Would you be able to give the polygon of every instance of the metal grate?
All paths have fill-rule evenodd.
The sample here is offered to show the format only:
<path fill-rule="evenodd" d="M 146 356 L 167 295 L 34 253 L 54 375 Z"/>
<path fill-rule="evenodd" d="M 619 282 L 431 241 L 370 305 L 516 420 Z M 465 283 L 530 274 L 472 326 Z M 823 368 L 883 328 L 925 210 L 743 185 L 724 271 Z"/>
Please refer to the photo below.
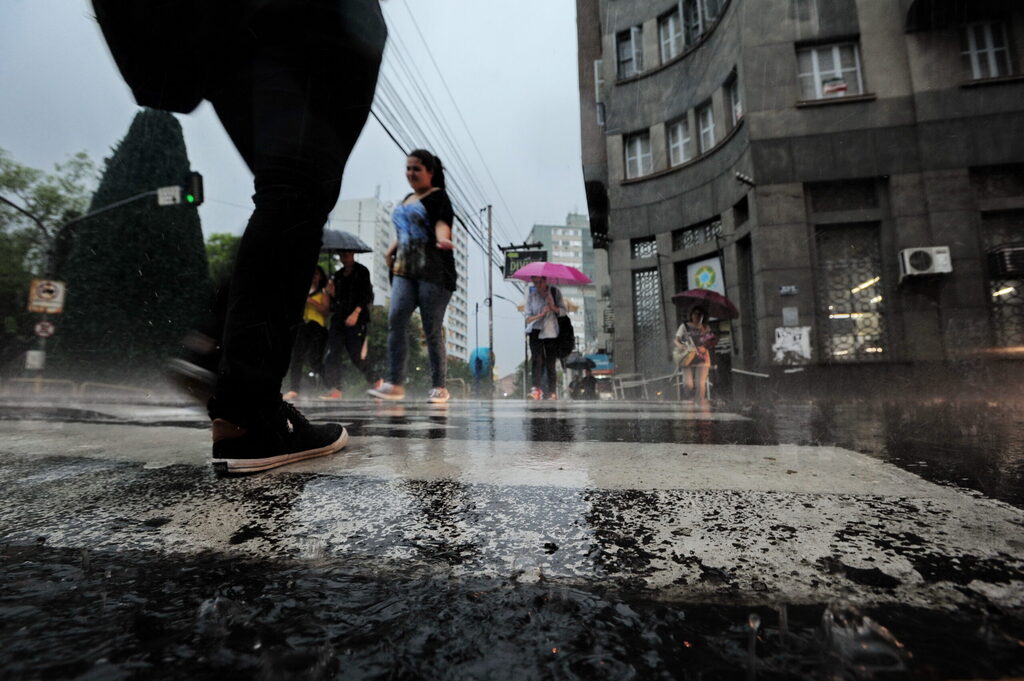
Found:
<path fill-rule="evenodd" d="M 822 357 L 828 362 L 884 361 L 888 352 L 884 299 L 884 284 L 878 230 L 877 224 L 854 224 L 837 227 L 817 228 L 816 239 L 818 260 L 817 283 L 819 330 Z"/>
<path fill-rule="evenodd" d="M 1024 247 L 1021 237 L 1024 232 L 1024 210 L 1014 210 L 983 214 L 983 236 L 985 248 L 988 253 L 990 315 L 994 346 L 999 347 L 1015 347 L 1024 345 L 1024 273 L 1018 270 L 1017 248 Z"/>
<path fill-rule="evenodd" d="M 633 239 L 631 242 L 631 257 L 634 259 L 640 258 L 653 257 L 657 255 L 657 245 L 655 237 L 643 237 L 645 238 Z"/>
<path fill-rule="evenodd" d="M 662 349 L 664 327 L 662 313 L 662 298 L 659 271 L 655 268 L 633 271 L 634 339 L 637 371 L 647 373 L 659 370 L 664 363 L 662 356 Z"/>
<path fill-rule="evenodd" d="M 673 232 L 673 250 L 677 251 L 689 249 L 697 247 L 707 243 L 714 242 L 717 237 L 721 235 L 722 227 L 722 223 L 720 219 L 716 218 L 706 223 L 691 227 L 684 228 Z"/>

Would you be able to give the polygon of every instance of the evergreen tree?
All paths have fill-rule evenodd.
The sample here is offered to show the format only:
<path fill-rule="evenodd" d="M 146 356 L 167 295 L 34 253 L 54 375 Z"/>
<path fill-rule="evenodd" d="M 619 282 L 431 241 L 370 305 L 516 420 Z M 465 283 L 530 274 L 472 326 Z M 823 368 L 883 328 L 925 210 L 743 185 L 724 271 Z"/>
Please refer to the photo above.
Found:
<path fill-rule="evenodd" d="M 79 223 L 60 275 L 68 284 L 65 313 L 54 350 L 54 363 L 67 374 L 110 380 L 149 380 L 176 350 L 185 331 L 194 324 L 208 299 L 210 285 L 206 256 L 197 209 L 192 205 L 158 206 L 155 197 L 146 197 Z M 127 133 L 107 161 L 104 173 L 89 210 L 96 210 L 139 193 L 182 182 L 190 166 L 179 121 L 169 113 L 144 108 L 136 116 Z"/>

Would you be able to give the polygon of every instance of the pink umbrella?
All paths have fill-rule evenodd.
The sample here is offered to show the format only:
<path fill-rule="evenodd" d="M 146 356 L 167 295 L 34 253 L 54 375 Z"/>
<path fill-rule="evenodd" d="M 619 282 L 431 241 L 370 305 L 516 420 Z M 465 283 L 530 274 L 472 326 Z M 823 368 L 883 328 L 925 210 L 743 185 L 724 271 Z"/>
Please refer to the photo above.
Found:
<path fill-rule="evenodd" d="M 550 283 L 565 285 L 582 285 L 592 283 L 591 279 L 577 268 L 567 265 L 548 262 L 533 262 L 517 270 L 512 276 L 517 279 L 528 281 L 533 277 L 546 277 Z"/>

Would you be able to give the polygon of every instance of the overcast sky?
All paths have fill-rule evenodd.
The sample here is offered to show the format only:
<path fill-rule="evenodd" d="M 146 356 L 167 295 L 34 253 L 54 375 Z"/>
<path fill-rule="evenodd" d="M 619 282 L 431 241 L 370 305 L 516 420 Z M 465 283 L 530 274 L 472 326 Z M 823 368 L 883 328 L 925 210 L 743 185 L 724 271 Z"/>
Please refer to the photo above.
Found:
<path fill-rule="evenodd" d="M 495 211 L 496 233 L 502 244 L 524 240 L 533 224 L 563 224 L 568 212 L 587 212 L 581 172 L 574 2 L 570 0 L 522 0 L 512 3 L 465 0 L 385 0 L 383 7 L 393 41 L 385 58 L 394 67 L 399 42 L 434 100 L 468 168 L 453 168 L 459 175 L 472 175 Z M 85 149 L 98 163 L 125 134 L 137 108 L 105 48 L 88 0 L 0 0 L 5 12 L 0 29 L 0 145 L 22 164 L 48 170 L 72 153 Z M 192 114 L 180 116 L 191 164 L 204 175 L 207 202 L 199 209 L 205 234 L 242 231 L 251 209 L 251 175 L 228 140 L 209 105 L 204 104 Z M 364 198 L 379 192 L 383 200 L 397 200 L 406 193 L 403 155 L 372 118 L 365 128 L 346 171 L 341 198 Z M 500 298 L 495 305 L 495 349 L 500 374 L 509 373 L 523 357 L 521 315 Z M 484 260 L 475 245 L 470 247 L 470 334 L 473 338 L 473 304 L 481 301 L 480 345 L 486 345 Z M 496 294 L 518 299 L 516 289 L 500 283 L 500 273 L 495 272 Z M 421 146 L 444 148 L 428 139 Z"/>

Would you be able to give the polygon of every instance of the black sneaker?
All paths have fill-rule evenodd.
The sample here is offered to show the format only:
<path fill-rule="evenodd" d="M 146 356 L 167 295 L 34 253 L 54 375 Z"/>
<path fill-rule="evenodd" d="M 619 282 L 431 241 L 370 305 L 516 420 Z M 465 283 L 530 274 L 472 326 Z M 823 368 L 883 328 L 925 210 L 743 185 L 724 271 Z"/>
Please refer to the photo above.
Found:
<path fill-rule="evenodd" d="M 247 430 L 223 419 L 213 419 L 213 467 L 216 473 L 223 475 L 251 473 L 266 470 L 297 461 L 331 454 L 341 450 L 348 442 L 348 432 L 339 424 L 312 424 L 291 404 L 282 401 L 279 413 L 269 422 L 257 429 Z"/>
<path fill-rule="evenodd" d="M 165 366 L 165 374 L 180 390 L 200 403 L 205 405 L 209 398 L 213 395 L 217 379 L 217 368 L 220 356 L 219 349 L 215 340 L 197 331 L 190 331 L 183 341 L 183 352 L 181 357 L 170 359 Z"/>

